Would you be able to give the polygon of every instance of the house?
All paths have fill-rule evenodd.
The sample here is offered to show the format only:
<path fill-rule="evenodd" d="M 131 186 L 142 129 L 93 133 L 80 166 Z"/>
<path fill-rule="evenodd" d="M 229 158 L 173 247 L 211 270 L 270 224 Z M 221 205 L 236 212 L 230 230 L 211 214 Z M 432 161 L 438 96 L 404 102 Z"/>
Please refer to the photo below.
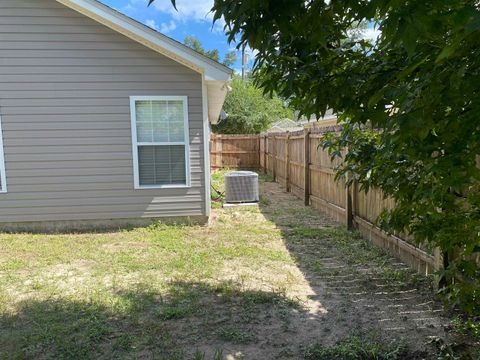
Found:
<path fill-rule="evenodd" d="M 267 131 L 268 132 L 275 132 L 294 131 L 303 130 L 303 128 L 297 124 L 298 123 L 288 118 L 284 118 L 274 122 Z"/>
<path fill-rule="evenodd" d="M 297 112 L 298 125 L 304 128 L 310 129 L 327 127 L 328 126 L 336 126 L 338 122 L 338 114 L 334 113 L 332 109 L 327 109 L 324 115 L 319 117 L 312 115 L 308 118 L 304 117 L 306 116 L 299 117 Z"/>
<path fill-rule="evenodd" d="M 0 5 L 0 229 L 52 229 L 145 223 L 154 218 L 189 218 L 204 222 L 210 214 L 209 123 L 217 121 L 224 100 L 232 70 L 94 0 L 1 0 Z"/>

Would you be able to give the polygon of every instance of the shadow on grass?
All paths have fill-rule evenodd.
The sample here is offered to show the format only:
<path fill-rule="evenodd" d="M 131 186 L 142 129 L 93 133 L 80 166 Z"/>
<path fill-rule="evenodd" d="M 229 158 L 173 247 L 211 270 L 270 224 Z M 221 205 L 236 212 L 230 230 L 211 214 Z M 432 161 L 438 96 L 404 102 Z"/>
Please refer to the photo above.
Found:
<path fill-rule="evenodd" d="M 434 300 L 428 279 L 419 276 L 403 264 L 356 233 L 347 231 L 343 226 L 324 216 L 311 207 L 305 207 L 302 201 L 287 193 L 276 183 L 264 182 L 260 212 L 280 229 L 285 246 L 310 285 L 314 293 L 310 298 L 321 302 L 328 312 L 322 320 L 322 327 L 331 329 L 330 335 L 319 337 L 316 343 L 311 343 L 311 348 L 316 350 L 311 352 L 309 359 L 368 359 L 350 348 L 354 345 L 362 344 L 362 340 L 375 334 L 379 334 L 377 347 L 383 345 L 408 352 L 392 354 L 391 359 L 403 358 L 410 359 L 434 357 L 435 347 L 427 344 L 432 336 L 444 336 L 443 326 L 444 322 L 438 314 L 442 311 L 439 303 Z M 350 356 L 332 356 L 331 350 L 340 352 L 344 350 L 344 343 L 348 345 L 346 351 Z M 383 356 L 371 356 L 376 359 L 383 359 Z M 339 345 L 330 347 L 334 342 Z"/>
<path fill-rule="evenodd" d="M 171 283 L 163 294 L 141 287 L 131 292 L 113 292 L 107 301 L 84 301 L 63 299 L 26 300 L 18 304 L 15 314 L 0 315 L 0 359 L 44 358 L 57 359 L 137 358 L 154 359 L 220 359 L 234 351 L 238 354 L 244 346 L 254 345 L 272 327 L 288 327 L 290 318 L 304 311 L 300 305 L 279 294 L 269 292 L 241 290 L 234 284 L 227 282 L 212 286 L 201 283 Z"/>

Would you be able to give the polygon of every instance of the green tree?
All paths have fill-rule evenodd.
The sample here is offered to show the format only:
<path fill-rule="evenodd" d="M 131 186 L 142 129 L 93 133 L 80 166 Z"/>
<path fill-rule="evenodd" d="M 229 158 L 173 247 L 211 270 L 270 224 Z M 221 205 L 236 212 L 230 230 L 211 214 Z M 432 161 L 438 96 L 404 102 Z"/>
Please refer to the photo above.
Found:
<path fill-rule="evenodd" d="M 205 50 L 202 45 L 200 41 L 195 37 L 191 36 L 187 36 L 184 40 L 184 44 L 199 53 L 204 54 L 205 54 Z"/>
<path fill-rule="evenodd" d="M 220 63 L 220 54 L 218 49 L 205 50 L 200 41 L 195 37 L 191 36 L 187 36 L 184 40 L 184 44 L 196 51 Z M 230 51 L 225 54 L 224 60 L 222 63 L 227 66 L 232 66 L 237 60 L 237 53 L 234 51 Z"/>
<path fill-rule="evenodd" d="M 478 166 L 480 142 L 479 118 L 480 114 L 480 11 L 478 2 L 470 0 L 429 0 L 419 1 L 397 0 L 258 0 L 254 1 L 214 0 L 214 20 L 224 18 L 226 35 L 240 47 L 246 44 L 257 51 L 254 73 L 259 84 L 267 91 L 276 92 L 305 114 L 322 114 L 329 108 L 342 115 L 345 126 L 340 136 L 326 139 L 325 144 L 338 156 L 340 148 L 348 147 L 345 165 L 338 174 L 351 173 L 365 191 L 372 186 L 381 187 L 386 195 L 395 199 L 396 209 L 382 216 L 380 221 L 387 230 L 407 231 L 413 234 L 418 242 L 425 242 L 432 247 L 438 246 L 444 251 L 445 263 L 443 290 L 449 300 L 462 306 L 466 310 L 480 314 L 480 267 L 477 259 L 480 251 L 480 173 Z M 376 23 L 381 29 L 380 39 L 374 44 L 349 35 L 352 25 L 365 22 Z"/>
<path fill-rule="evenodd" d="M 210 58 L 218 62 L 220 61 L 220 57 L 219 50 L 217 49 L 212 49 L 214 50 L 209 50 L 205 52 L 205 55 Z"/>
<path fill-rule="evenodd" d="M 253 85 L 250 80 L 243 81 L 240 77 L 235 77 L 230 84 L 231 90 L 227 95 L 224 105 L 224 110 L 228 116 L 218 124 L 213 126 L 214 133 L 235 134 L 256 134 L 267 130 L 274 121 L 280 119 L 293 117 L 293 112 L 289 108 L 285 107 L 282 100 L 278 97 L 264 94 L 262 90 Z"/>
<path fill-rule="evenodd" d="M 230 51 L 226 53 L 224 59 L 223 64 L 230 67 L 231 66 L 237 61 L 238 57 L 237 58 L 237 53 L 234 51 Z"/>

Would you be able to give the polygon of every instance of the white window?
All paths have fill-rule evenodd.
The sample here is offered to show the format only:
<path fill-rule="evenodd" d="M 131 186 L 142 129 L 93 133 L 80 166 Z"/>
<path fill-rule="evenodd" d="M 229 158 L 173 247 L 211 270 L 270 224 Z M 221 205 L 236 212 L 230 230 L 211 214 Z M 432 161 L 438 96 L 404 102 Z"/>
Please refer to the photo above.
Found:
<path fill-rule="evenodd" d="M 0 119 L 0 193 L 6 193 L 7 191 L 6 176 L 5 167 L 4 152 L 3 139 L 2 130 L 1 117 Z"/>
<path fill-rule="evenodd" d="M 136 189 L 174 187 L 190 187 L 189 141 L 187 96 L 153 96 L 151 97 L 130 97 L 132 124 L 132 134 L 134 169 L 134 184 Z"/>

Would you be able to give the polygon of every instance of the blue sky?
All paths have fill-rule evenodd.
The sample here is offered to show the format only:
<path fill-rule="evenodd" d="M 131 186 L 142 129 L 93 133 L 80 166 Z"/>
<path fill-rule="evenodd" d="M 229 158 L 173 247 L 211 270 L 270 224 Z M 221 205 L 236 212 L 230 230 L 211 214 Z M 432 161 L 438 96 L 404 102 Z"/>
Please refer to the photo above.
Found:
<path fill-rule="evenodd" d="M 212 19 L 213 15 L 210 11 L 213 5 L 213 0 L 176 0 L 178 12 L 173 7 L 170 0 L 157 0 L 149 7 L 147 7 L 148 0 L 99 0 L 107 5 L 129 16 L 182 43 L 186 36 L 194 36 L 199 39 L 203 46 L 207 50 L 218 49 L 222 60 L 225 53 L 235 49 L 235 44 L 228 44 L 227 39 L 223 31 L 223 23 L 219 21 L 213 26 Z M 380 31 L 374 29 L 371 23 L 369 27 L 364 33 L 364 37 L 373 39 L 377 37 Z M 240 54 L 241 53 L 237 52 L 238 60 L 232 67 L 235 71 L 240 72 L 241 67 Z M 250 55 L 252 61 L 254 57 Z M 248 64 L 251 65 L 253 61 Z"/>
<path fill-rule="evenodd" d="M 234 44 L 228 44 L 227 39 L 223 32 L 223 23 L 217 23 L 212 26 L 212 14 L 209 12 L 213 4 L 213 0 L 177 0 L 177 5 L 178 13 L 172 6 L 170 0 L 157 0 L 149 7 L 147 7 L 148 0 L 100 0 L 105 4 L 149 26 L 178 41 L 183 42 L 186 36 L 194 36 L 198 38 L 206 50 L 214 49 L 218 49 L 223 60 L 224 53 L 234 49 Z M 238 71 L 241 67 L 239 59 L 233 68 Z M 241 56 L 238 52 L 238 60 Z"/>

